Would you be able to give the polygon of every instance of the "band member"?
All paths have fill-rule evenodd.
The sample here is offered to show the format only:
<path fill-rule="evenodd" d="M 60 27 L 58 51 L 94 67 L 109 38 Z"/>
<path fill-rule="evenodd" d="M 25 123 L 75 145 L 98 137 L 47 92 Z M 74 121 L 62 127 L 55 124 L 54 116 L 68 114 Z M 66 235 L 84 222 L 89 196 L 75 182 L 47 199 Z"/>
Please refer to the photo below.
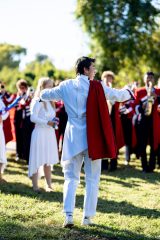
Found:
<path fill-rule="evenodd" d="M 14 124 L 12 116 L 14 113 L 14 109 L 12 109 L 9 113 L 9 117 L 7 117 L 7 119 L 3 121 L 3 127 L 5 138 L 5 142 L 8 143 L 8 142 L 13 140 L 14 138 L 15 140 L 14 126 L 13 126 Z M 0 97 L 5 105 L 6 106 L 7 106 L 14 101 L 15 97 L 15 94 L 11 94 L 11 95 L 6 91 L 5 84 L 1 82 L 0 83 Z"/>
<path fill-rule="evenodd" d="M 157 94 L 158 95 L 157 98 L 156 103 L 154 109 L 153 124 L 154 124 L 153 128 L 154 130 L 153 134 L 154 138 L 154 142 L 155 158 L 155 167 L 157 164 L 157 168 L 159 168 L 160 170 L 160 126 L 159 128 L 160 124 L 159 125 L 160 121 L 160 88 L 156 88 Z"/>
<path fill-rule="evenodd" d="M 0 98 L 2 98 L 5 105 L 6 106 L 11 103 L 12 103 L 15 98 L 15 94 L 11 94 L 8 92 L 7 91 L 4 83 L 0 82 Z"/>
<path fill-rule="evenodd" d="M 113 128 L 116 142 L 118 149 L 118 150 L 122 147 L 124 146 L 124 139 L 122 125 L 120 116 L 119 111 L 119 103 L 114 100 L 111 100 L 113 101 L 107 99 L 107 103 L 108 105 L 109 111 L 111 118 Z M 113 72 L 111 71 L 104 71 L 102 74 L 101 78 L 105 85 L 109 87 L 111 87 L 115 77 Z M 108 164 L 108 159 L 102 160 L 102 170 L 106 170 L 108 169 L 108 165 L 110 165 L 109 168 L 110 171 L 113 171 L 117 169 L 117 162 L 118 164 L 117 158 L 114 159 L 110 159 L 110 164 Z"/>
<path fill-rule="evenodd" d="M 26 81 L 22 79 L 16 83 L 16 86 L 18 91 L 17 96 L 23 96 L 15 108 L 15 114 L 14 121 L 15 125 L 16 141 L 16 159 L 23 159 L 27 161 L 28 164 L 29 158 L 29 152 L 30 148 L 31 134 L 34 127 L 34 125 L 30 120 L 30 109 L 31 97 L 27 94 L 28 86 Z"/>
<path fill-rule="evenodd" d="M 44 101 L 58 100 L 62 99 L 68 116 L 68 120 L 65 132 L 61 162 L 63 167 L 64 176 L 65 180 L 64 185 L 63 199 L 64 203 L 64 212 L 66 216 L 64 224 L 64 227 L 69 227 L 73 226 L 73 214 L 75 203 L 76 190 L 80 179 L 80 172 L 84 160 L 84 163 L 86 189 L 84 201 L 84 208 L 82 222 L 83 225 L 88 225 L 92 224 L 91 219 L 96 213 L 99 179 L 100 181 L 101 165 L 101 158 L 116 156 L 116 151 L 112 128 L 108 111 L 105 96 L 110 100 L 125 101 L 131 98 L 131 93 L 127 90 L 118 90 L 110 88 L 98 81 L 90 81 L 90 79 L 94 79 L 95 73 L 94 59 L 87 57 L 80 57 L 76 63 L 76 72 L 77 76 L 76 79 L 68 80 L 61 82 L 59 86 L 49 90 L 43 90 L 41 94 L 41 99 Z"/>
<path fill-rule="evenodd" d="M 54 163 L 55 165 L 58 161 L 58 153 L 56 137 L 54 128 L 54 122 L 51 120 L 56 116 L 55 105 L 53 102 L 40 102 L 39 95 L 41 90 L 48 88 L 53 88 L 53 81 L 48 78 L 40 78 L 38 84 L 37 89 L 34 97 L 31 103 L 31 121 L 35 123 L 35 128 L 32 133 L 29 162 L 29 176 L 32 180 L 33 187 L 34 191 L 39 192 L 38 182 L 38 178 L 45 175 L 46 183 L 46 191 L 49 192 L 53 191 L 51 180 L 51 172 Z"/>
<path fill-rule="evenodd" d="M 137 137 L 137 144 L 138 154 L 141 158 L 142 166 L 143 171 L 148 172 L 153 172 L 155 168 L 155 154 L 157 150 L 160 143 L 159 135 L 160 135 L 160 126 L 159 122 L 160 120 L 160 116 L 157 108 L 158 104 L 158 97 L 156 96 L 160 95 L 160 90 L 154 87 L 154 73 L 152 72 L 148 72 L 144 75 L 144 79 L 145 87 L 140 88 L 136 90 L 135 95 L 136 98 L 135 103 L 135 112 L 137 116 L 135 124 Z M 148 144 L 150 147 L 150 155 L 149 162 L 147 161 L 147 157 L 146 148 Z"/>
<path fill-rule="evenodd" d="M 59 123 L 58 130 L 56 132 L 58 147 L 59 153 L 61 156 L 63 142 L 64 134 L 67 122 L 68 117 L 66 112 L 65 109 L 64 104 L 62 100 L 58 101 L 57 100 L 55 104 L 56 106 L 56 115 L 59 119 Z"/>
<path fill-rule="evenodd" d="M 134 150 L 133 148 L 135 147 L 133 141 L 133 137 L 134 131 L 133 127 L 132 120 L 134 113 L 134 100 L 129 100 L 124 103 L 121 103 L 119 109 L 121 115 L 121 119 L 122 123 L 123 133 L 125 144 L 125 165 L 129 165 L 130 159 L 130 157 Z"/>
<path fill-rule="evenodd" d="M 0 182 L 1 182 L 5 181 L 2 176 L 4 171 L 4 169 L 7 163 L 6 155 L 5 146 L 5 139 L 3 129 L 3 122 L 8 116 L 8 112 L 5 113 L 1 115 L 0 116 Z M 5 106 L 1 99 L 0 100 L 0 110 L 4 108 Z"/>

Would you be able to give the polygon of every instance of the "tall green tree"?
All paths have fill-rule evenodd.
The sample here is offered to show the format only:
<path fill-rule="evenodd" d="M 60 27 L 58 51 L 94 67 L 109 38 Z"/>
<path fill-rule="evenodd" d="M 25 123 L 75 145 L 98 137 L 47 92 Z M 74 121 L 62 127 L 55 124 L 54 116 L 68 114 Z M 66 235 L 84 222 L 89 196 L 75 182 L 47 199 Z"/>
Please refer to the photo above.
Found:
<path fill-rule="evenodd" d="M 24 78 L 30 82 L 30 84 L 36 86 L 39 78 L 45 76 L 49 77 L 54 78 L 55 67 L 52 62 L 48 57 L 43 58 L 43 56 L 47 56 L 46 55 L 38 54 L 35 59 L 35 60 L 27 64 L 23 72 L 24 76 Z"/>
<path fill-rule="evenodd" d="M 85 30 L 88 32 L 91 39 L 91 45 L 92 53 L 97 57 L 97 63 L 99 67 L 99 71 L 110 69 L 117 73 L 127 66 L 129 70 L 129 63 L 132 70 L 136 70 L 140 67 L 136 65 L 143 61 L 144 63 L 149 64 L 150 67 L 154 66 L 155 60 L 160 62 L 160 48 L 158 48 L 159 42 L 152 38 L 155 32 L 159 31 L 158 18 L 160 12 L 160 8 L 155 4 L 155 1 L 145 0 L 96 0 L 77 0 L 76 16 L 80 21 Z M 127 62 L 128 58 L 130 62 Z M 141 68 L 137 71 L 141 71 Z"/>
<path fill-rule="evenodd" d="M 5 43 L 1 43 L 0 46 L 0 71 L 5 65 L 5 67 L 12 68 L 12 69 L 15 68 L 19 67 L 19 66 L 22 56 L 26 55 L 26 49 L 18 45 L 13 45 Z"/>

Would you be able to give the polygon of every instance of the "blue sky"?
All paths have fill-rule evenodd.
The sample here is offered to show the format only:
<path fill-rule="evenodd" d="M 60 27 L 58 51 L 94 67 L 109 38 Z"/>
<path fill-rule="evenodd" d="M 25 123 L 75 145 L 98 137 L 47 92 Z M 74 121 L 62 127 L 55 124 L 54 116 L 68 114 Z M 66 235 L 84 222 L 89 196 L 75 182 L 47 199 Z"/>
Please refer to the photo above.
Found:
<path fill-rule="evenodd" d="M 49 55 L 56 67 L 63 69 L 70 69 L 74 65 L 75 61 L 79 56 L 86 55 L 90 52 L 88 47 L 89 43 L 89 40 L 87 36 L 82 30 L 79 23 L 75 18 L 73 13 L 75 9 L 76 4 L 76 0 L 0 0 L 0 43 L 5 42 L 13 44 L 18 44 L 28 49 L 27 56 L 23 60 L 21 67 L 23 68 L 26 62 L 33 60 L 36 53 L 41 53 Z"/>

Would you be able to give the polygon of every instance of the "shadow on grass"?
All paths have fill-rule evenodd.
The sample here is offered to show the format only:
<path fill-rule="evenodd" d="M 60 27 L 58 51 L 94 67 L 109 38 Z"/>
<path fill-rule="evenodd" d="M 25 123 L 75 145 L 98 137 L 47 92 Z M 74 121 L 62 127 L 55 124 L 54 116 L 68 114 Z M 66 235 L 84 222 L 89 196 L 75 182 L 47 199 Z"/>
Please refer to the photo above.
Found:
<path fill-rule="evenodd" d="M 119 202 L 118 202 L 111 200 L 110 201 L 99 198 L 98 205 L 98 211 L 104 213 L 119 213 L 122 215 L 137 216 L 151 218 L 160 218 L 160 211 L 153 209 L 149 209 L 137 207 L 125 201 Z"/>
<path fill-rule="evenodd" d="M 120 202 L 112 201 L 105 200 L 101 198 L 99 198 L 98 203 L 98 208 L 97 210 L 102 213 L 120 213 L 121 215 L 138 216 L 144 216 L 148 218 L 159 218 L 160 216 L 160 211 L 153 209 L 149 209 L 137 207 L 125 201 Z M 62 203 L 63 201 L 63 193 L 61 192 L 57 192 L 55 191 L 52 193 L 41 192 L 40 194 L 33 192 L 32 188 L 27 185 L 20 183 L 6 183 L 2 185 L 0 185 L 0 189 L 1 193 L 7 194 L 18 195 L 30 198 L 35 198 L 40 200 L 54 202 L 58 202 Z M 83 207 L 83 203 L 84 197 L 83 195 L 77 195 L 76 200 L 76 207 L 81 208 Z"/>
<path fill-rule="evenodd" d="M 63 200 L 63 196 L 62 192 L 58 192 L 54 191 L 55 192 L 48 193 L 43 190 L 42 191 L 41 193 L 37 193 L 32 190 L 32 188 L 25 184 L 21 183 L 16 183 L 18 182 L 12 183 L 7 182 L 0 185 L 0 192 L 6 194 L 19 195 L 25 197 L 31 198 L 35 198 L 40 200 L 54 202 L 60 202 L 60 204 Z"/>
<path fill-rule="evenodd" d="M 93 235 L 100 237 L 98 238 L 104 240 L 102 239 L 119 240 L 156 240 L 156 239 L 158 240 L 158 238 L 152 237 L 147 236 L 142 233 L 139 233 L 128 230 L 121 230 L 117 228 L 119 227 L 110 227 L 103 225 L 97 225 L 86 229 L 84 229 L 84 232 L 89 233 Z M 105 238 L 106 237 L 108 238 Z"/>
<path fill-rule="evenodd" d="M 149 218 L 156 219 L 160 218 L 160 211 L 159 211 L 155 209 L 149 209 L 137 207 L 125 201 L 119 202 L 118 202 L 111 200 L 106 200 L 99 198 L 98 201 L 97 211 L 103 213 L 109 213 L 107 214 L 114 213 L 118 213 L 122 215 L 131 216 L 145 217 Z M 76 202 L 76 207 L 78 208 L 82 208 L 83 206 L 83 201 L 84 197 L 81 195 L 77 195 Z"/>
<path fill-rule="evenodd" d="M 142 233 L 138 233 L 128 230 L 121 230 L 116 227 L 108 227 L 104 225 L 97 225 L 93 227 L 75 227 L 70 230 L 71 229 L 62 229 L 62 227 L 57 225 L 57 224 L 58 223 L 45 225 L 45 224 L 30 226 L 26 227 L 22 224 L 18 222 L 13 222 L 9 219 L 5 222 L 1 222 L 0 234 L 1 238 L 0 239 L 7 240 L 11 239 L 14 240 L 43 240 L 41 239 L 50 240 L 52 239 L 57 240 L 112 240 L 159 240 L 157 239 L 159 238 L 146 236 Z"/>
<path fill-rule="evenodd" d="M 145 173 L 138 169 L 133 167 L 120 167 L 122 168 L 118 168 L 116 171 L 112 172 L 108 172 L 106 171 L 102 172 L 101 180 L 108 180 L 106 179 L 107 176 L 111 176 L 124 180 L 131 178 L 144 180 L 146 182 L 157 184 L 159 184 L 160 182 L 160 174 L 159 172 L 149 173 Z M 105 174 L 106 176 L 105 178 Z"/>
<path fill-rule="evenodd" d="M 11 167 L 10 165 L 13 163 L 14 165 L 14 168 L 17 168 L 22 169 L 26 171 L 28 170 L 28 166 L 26 160 L 20 160 L 16 161 L 16 160 L 12 158 L 8 158 L 8 163 L 10 164 L 7 164 Z M 15 165 L 16 163 L 17 165 L 16 167 Z"/>
<path fill-rule="evenodd" d="M 134 183 L 127 183 L 120 180 L 125 180 L 130 178 L 141 179 L 145 181 L 150 183 L 154 183 L 159 184 L 160 182 L 160 174 L 159 172 L 149 173 L 144 173 L 140 170 L 135 167 L 136 166 L 127 167 L 120 165 L 120 166 L 116 171 L 112 172 L 104 171 L 101 175 L 101 180 L 105 180 L 110 181 L 112 180 L 107 179 L 107 176 L 112 176 L 118 178 L 119 178 L 119 180 L 115 179 L 113 181 L 117 183 L 121 184 L 127 187 L 129 187 L 138 186 Z M 28 166 L 27 166 L 25 161 L 23 160 L 22 160 L 15 162 L 15 160 L 11 159 L 9 159 L 9 166 L 11 169 L 10 163 L 16 163 L 19 165 L 13 167 L 17 169 L 15 171 L 10 169 L 9 169 L 5 171 L 12 174 L 21 174 L 20 171 L 23 170 L 22 173 L 26 173 L 28 169 Z M 63 175 L 62 168 L 60 164 L 56 164 L 54 167 L 53 175 L 63 177 Z M 84 174 L 84 170 L 82 167 L 82 171 Z M 84 180 L 84 177 L 81 177 L 82 180 Z M 64 181 L 59 181 L 62 182 Z"/>
<path fill-rule="evenodd" d="M 5 170 L 5 174 L 6 173 L 10 175 L 26 175 L 26 171 L 25 171 L 14 169 L 12 169 L 12 170 L 8 168 Z M 19 169 L 19 168 L 18 167 L 18 169 Z"/>
<path fill-rule="evenodd" d="M 110 179 L 108 178 L 104 179 L 102 176 L 101 180 L 107 180 L 105 181 L 108 182 L 119 184 L 125 187 L 131 188 L 136 187 L 138 187 L 140 185 L 136 183 L 130 183 L 120 180 L 114 179 Z"/>

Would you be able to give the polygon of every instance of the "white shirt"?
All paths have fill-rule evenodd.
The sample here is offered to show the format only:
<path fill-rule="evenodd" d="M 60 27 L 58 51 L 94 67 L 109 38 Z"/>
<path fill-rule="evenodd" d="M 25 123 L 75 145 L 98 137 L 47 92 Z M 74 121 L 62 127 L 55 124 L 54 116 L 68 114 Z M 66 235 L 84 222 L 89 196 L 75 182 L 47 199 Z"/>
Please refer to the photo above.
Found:
<path fill-rule="evenodd" d="M 31 121 L 35 123 L 35 127 L 45 127 L 53 129 L 52 128 L 52 127 L 47 124 L 49 122 L 47 121 L 52 121 L 52 120 L 55 116 L 55 109 L 52 107 L 50 102 L 45 102 L 46 106 L 45 107 L 43 102 L 39 102 L 40 99 L 33 98 L 33 101 L 32 99 L 30 108 L 31 112 L 31 116 L 30 117 Z"/>
<path fill-rule="evenodd" d="M 62 161 L 69 160 L 81 152 L 88 148 L 87 140 L 86 127 L 86 105 L 88 94 L 90 84 L 87 76 L 83 75 L 80 75 L 75 78 L 77 79 L 66 80 L 60 83 L 57 87 L 50 89 L 46 89 L 41 92 L 41 99 L 44 101 L 57 100 L 62 99 L 64 103 L 66 111 L 68 115 L 68 120 L 65 132 L 63 148 L 62 155 Z M 102 81 L 103 90 L 108 100 L 114 100 L 118 102 L 122 102 L 127 100 L 131 98 L 129 91 L 125 89 L 118 90 L 105 86 Z"/>

